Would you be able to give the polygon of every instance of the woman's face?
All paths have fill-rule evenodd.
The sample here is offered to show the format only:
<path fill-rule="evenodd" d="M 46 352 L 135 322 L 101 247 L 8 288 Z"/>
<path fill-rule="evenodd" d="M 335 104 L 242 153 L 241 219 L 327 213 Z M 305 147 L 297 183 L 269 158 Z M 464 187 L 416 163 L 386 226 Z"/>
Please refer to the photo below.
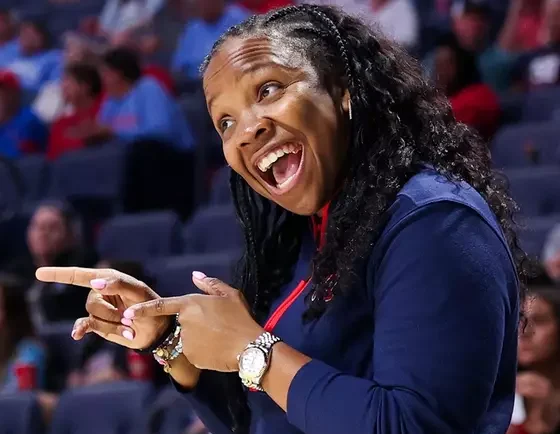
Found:
<path fill-rule="evenodd" d="M 518 353 L 519 364 L 523 367 L 531 367 L 532 365 L 553 362 L 557 356 L 559 336 L 558 323 L 552 305 L 540 297 L 531 298 L 526 302 L 525 309 L 528 322 L 527 326 L 523 333 L 520 335 Z"/>
<path fill-rule="evenodd" d="M 70 234 L 68 230 L 67 225 L 62 215 L 55 207 L 43 206 L 38 209 L 33 216 L 29 226 L 27 236 L 29 249 L 33 256 L 45 256 L 52 257 L 64 252 L 70 243 Z"/>
<path fill-rule="evenodd" d="M 275 42 L 263 37 L 246 39 L 234 38 L 227 40 L 213 58 L 204 76 L 204 89 L 210 115 L 222 139 L 225 158 L 230 166 L 258 193 L 292 212 L 303 215 L 313 215 L 332 198 L 340 181 L 341 169 L 347 149 L 348 94 L 340 89 L 329 92 L 321 83 L 318 75 L 311 64 L 300 52 L 288 48 L 288 44 Z"/>

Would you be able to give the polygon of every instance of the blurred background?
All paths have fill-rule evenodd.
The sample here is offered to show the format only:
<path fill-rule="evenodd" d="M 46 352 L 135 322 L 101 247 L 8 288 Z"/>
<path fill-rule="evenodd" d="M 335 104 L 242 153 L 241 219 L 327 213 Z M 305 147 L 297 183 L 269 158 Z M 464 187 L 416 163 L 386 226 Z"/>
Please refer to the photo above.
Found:
<path fill-rule="evenodd" d="M 192 292 L 191 272 L 196 269 L 228 281 L 241 248 L 242 236 L 235 220 L 221 145 L 206 110 L 198 67 L 222 32 L 251 15 L 291 4 L 293 0 L 243 0 L 236 3 L 223 0 L 0 0 L 0 434 L 126 433 L 201 434 L 207 432 L 152 359 L 105 342 L 93 335 L 75 343 L 70 336 L 73 320 L 85 313 L 86 290 L 36 282 L 33 271 L 44 265 L 112 267 L 145 281 L 164 297 Z M 520 394 L 525 403 L 526 433 L 556 433 L 560 426 L 560 407 L 553 398 L 560 390 L 560 291 L 556 288 L 560 280 L 560 0 L 316 0 L 358 15 L 403 45 L 422 64 L 428 77 L 449 99 L 457 119 L 477 130 L 487 141 L 495 167 L 508 175 L 513 197 L 521 207 L 522 245 L 540 265 L 529 285 L 534 296 L 529 326 L 520 338 Z M 550 412 L 536 411 L 546 405 Z"/>

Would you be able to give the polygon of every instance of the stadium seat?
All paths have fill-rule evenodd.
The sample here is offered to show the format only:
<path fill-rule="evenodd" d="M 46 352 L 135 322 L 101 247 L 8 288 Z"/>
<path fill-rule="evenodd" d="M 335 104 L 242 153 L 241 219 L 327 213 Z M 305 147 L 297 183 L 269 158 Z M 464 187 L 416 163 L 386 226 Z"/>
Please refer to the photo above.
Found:
<path fill-rule="evenodd" d="M 27 157 L 22 158 L 16 162 L 16 165 L 19 170 L 22 180 L 24 189 L 24 200 L 29 201 L 37 201 L 44 197 L 47 190 L 49 179 L 49 166 L 47 161 L 43 155 L 32 155 Z"/>
<path fill-rule="evenodd" d="M 52 179 L 49 193 L 50 197 L 69 199 L 80 198 L 97 198 L 117 202 L 122 194 L 125 166 L 126 146 L 114 143 L 106 145 L 100 148 L 92 149 L 86 149 L 69 153 L 63 155 L 52 164 Z"/>
<path fill-rule="evenodd" d="M 61 323 L 54 323 L 41 327 L 38 334 L 47 347 L 48 352 L 47 375 L 47 390 L 60 391 L 65 387 L 67 375 L 75 364 L 80 353 L 84 341 L 76 341 L 72 339 L 71 334 L 73 326 L 73 322 L 65 322 Z"/>
<path fill-rule="evenodd" d="M 212 181 L 210 196 L 209 205 L 221 205 L 230 204 L 232 201 L 232 199 L 229 182 L 231 170 L 228 166 L 226 166 L 219 169 L 214 175 Z"/>
<path fill-rule="evenodd" d="M 210 253 L 231 250 L 241 249 L 243 245 L 243 238 L 240 226 L 237 222 L 233 206 L 229 205 L 223 205 L 221 206 L 213 206 L 199 210 L 194 215 L 185 227 L 184 234 L 184 249 L 185 253 Z"/>
<path fill-rule="evenodd" d="M 192 282 L 192 271 L 202 271 L 207 275 L 213 277 L 218 278 L 226 282 L 230 282 L 234 266 L 238 259 L 239 252 L 234 251 L 215 254 L 193 255 L 185 255 L 167 258 L 148 262 L 146 266 L 149 272 L 155 279 L 156 291 L 162 296 L 177 296 L 192 293 L 200 292 Z"/>
<path fill-rule="evenodd" d="M 529 94 L 525 96 L 522 119 L 525 122 L 541 122 L 559 120 L 560 114 L 560 86 L 552 88 L 545 88 L 530 92 Z"/>
<path fill-rule="evenodd" d="M 177 215 L 171 211 L 162 211 L 160 212 L 149 212 L 136 214 L 120 215 L 106 222 L 100 230 L 97 245 L 97 250 L 100 257 L 104 259 L 135 260 L 142 261 L 150 259 L 182 253 L 182 225 Z"/>
<path fill-rule="evenodd" d="M 542 167 L 526 168 L 510 170 L 505 172 L 509 180 L 510 186 L 510 191 L 513 198 L 521 208 L 521 213 L 526 216 L 542 216 L 550 214 L 560 213 L 560 166 L 544 166 Z"/>
<path fill-rule="evenodd" d="M 63 393 L 53 416 L 50 434 L 57 434 L 137 434 L 141 428 L 142 415 L 147 407 L 147 403 L 153 394 L 153 388 L 149 383 L 126 381 L 121 381 L 75 389 Z"/>
<path fill-rule="evenodd" d="M 45 432 L 42 412 L 36 397 L 33 393 L 18 393 L 14 394 L 0 394 L 0 434 L 41 434 Z"/>
<path fill-rule="evenodd" d="M 531 218 L 522 223 L 523 228 L 520 233 L 520 242 L 521 246 L 530 256 L 538 258 L 541 256 L 544 244 L 547 236 L 550 231 L 556 224 L 560 223 L 560 214 L 543 217 Z"/>
<path fill-rule="evenodd" d="M 187 400 L 183 397 L 172 387 L 166 387 L 157 397 L 151 406 L 147 415 L 146 428 L 146 434 L 183 434 L 186 428 L 193 421 L 194 417 L 193 411 Z"/>
<path fill-rule="evenodd" d="M 545 164 L 549 165 L 558 163 L 558 150 L 560 143 L 560 126 L 556 123 L 553 122 L 549 123 L 536 123 L 508 126 L 500 130 L 497 134 L 491 146 L 491 150 L 494 167 L 501 169 L 532 166 L 540 164 Z"/>

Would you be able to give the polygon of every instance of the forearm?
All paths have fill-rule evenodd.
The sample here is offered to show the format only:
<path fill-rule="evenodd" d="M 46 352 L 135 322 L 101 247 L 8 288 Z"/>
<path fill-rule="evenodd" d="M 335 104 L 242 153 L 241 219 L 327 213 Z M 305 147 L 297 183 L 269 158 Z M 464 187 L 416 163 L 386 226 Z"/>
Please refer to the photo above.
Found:
<path fill-rule="evenodd" d="M 292 380 L 300 369 L 312 359 L 295 350 L 284 343 L 280 342 L 273 347 L 270 367 L 262 379 L 262 386 L 268 395 L 285 411 L 287 411 L 287 403 L 288 393 Z"/>
<path fill-rule="evenodd" d="M 169 373 L 174 380 L 185 389 L 193 389 L 197 385 L 200 374 L 201 371 L 189 362 L 189 361 L 183 354 L 170 362 L 170 369 Z"/>

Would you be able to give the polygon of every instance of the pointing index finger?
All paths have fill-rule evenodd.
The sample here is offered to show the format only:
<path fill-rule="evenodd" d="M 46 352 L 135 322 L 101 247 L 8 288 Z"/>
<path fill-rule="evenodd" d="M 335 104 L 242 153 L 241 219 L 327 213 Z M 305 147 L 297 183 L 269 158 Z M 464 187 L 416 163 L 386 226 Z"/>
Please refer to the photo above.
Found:
<path fill-rule="evenodd" d="M 142 303 L 137 304 L 132 306 L 123 312 L 123 317 L 125 318 L 132 319 L 146 317 L 163 316 L 167 316 L 179 314 L 186 304 L 189 296 L 182 296 L 180 297 L 160 298 Z"/>
<path fill-rule="evenodd" d="M 106 277 L 101 275 L 104 270 L 74 267 L 42 267 L 37 269 L 35 274 L 36 278 L 40 281 L 49 283 L 53 282 L 91 288 L 90 281 L 97 278 Z"/>

